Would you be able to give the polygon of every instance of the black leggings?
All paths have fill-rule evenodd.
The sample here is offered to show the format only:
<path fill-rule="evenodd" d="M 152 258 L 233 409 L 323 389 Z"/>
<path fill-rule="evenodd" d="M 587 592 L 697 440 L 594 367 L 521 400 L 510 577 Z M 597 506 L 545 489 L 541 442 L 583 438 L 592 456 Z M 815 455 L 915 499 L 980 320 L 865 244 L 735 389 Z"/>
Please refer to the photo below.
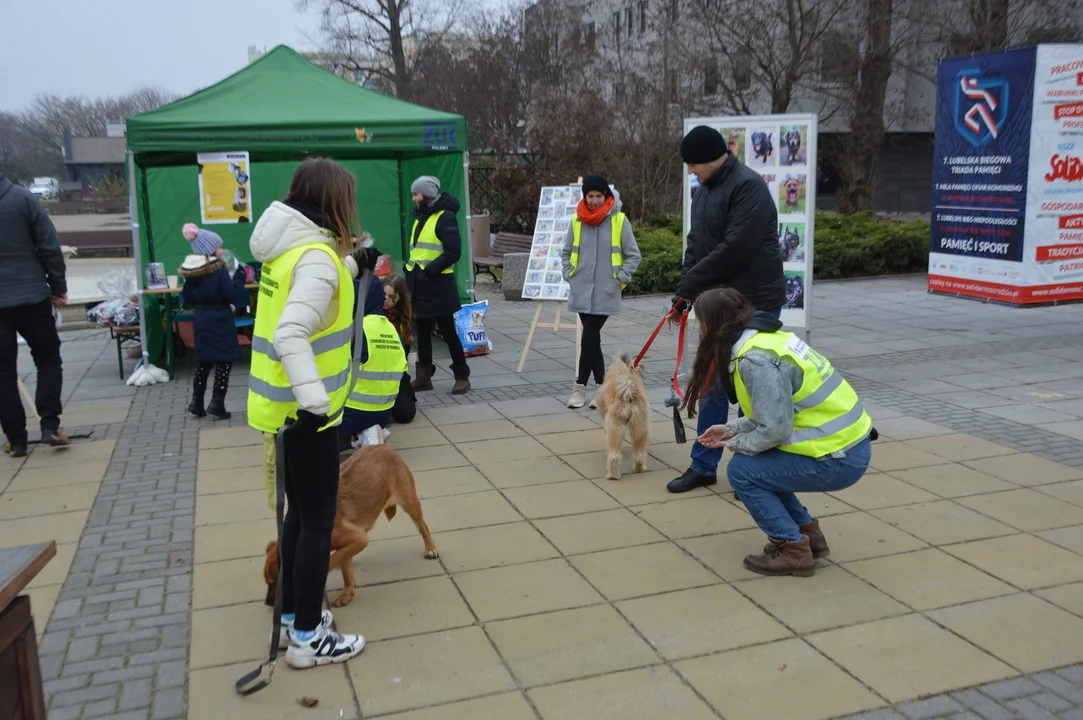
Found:
<path fill-rule="evenodd" d="M 193 382 L 193 388 L 196 393 L 201 395 L 205 392 L 208 378 L 213 366 L 214 369 L 214 379 L 213 394 L 224 396 L 228 389 L 232 365 L 232 362 L 224 362 L 216 364 L 206 363 L 201 363 L 196 367 Z"/>
<path fill-rule="evenodd" d="M 434 327 L 439 327 L 440 332 L 447 344 L 451 355 L 453 369 L 458 368 L 465 369 L 467 366 L 463 347 L 459 339 L 453 316 L 447 315 L 434 318 L 417 318 L 416 323 L 416 339 L 418 350 L 418 363 L 422 365 L 432 365 L 432 335 Z"/>
<path fill-rule="evenodd" d="M 338 433 L 332 429 L 291 439 L 289 432 L 284 437 L 286 512 L 281 542 L 283 613 L 296 613 L 295 628 L 299 631 L 314 631 L 320 623 L 331 548 L 331 535 L 335 520 L 339 470 Z"/>
<path fill-rule="evenodd" d="M 581 349 L 577 380 L 577 384 L 586 385 L 592 372 L 594 376 L 595 383 L 600 386 L 604 382 L 605 368 L 605 361 L 601 346 L 601 330 L 609 316 L 579 313 L 579 316 L 583 327 L 581 339 Z"/>

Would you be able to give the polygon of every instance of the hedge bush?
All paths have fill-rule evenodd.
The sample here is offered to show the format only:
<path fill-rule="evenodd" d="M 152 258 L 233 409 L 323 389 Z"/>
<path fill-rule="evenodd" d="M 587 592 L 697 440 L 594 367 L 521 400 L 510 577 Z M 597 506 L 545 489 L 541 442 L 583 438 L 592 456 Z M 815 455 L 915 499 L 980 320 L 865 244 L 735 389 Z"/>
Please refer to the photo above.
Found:
<path fill-rule="evenodd" d="M 930 227 L 925 221 L 899 222 L 880 219 L 869 214 L 844 215 L 816 212 L 814 275 L 817 279 L 845 278 L 926 271 L 928 266 Z M 642 256 L 641 264 L 632 282 L 625 290 L 626 294 L 672 293 L 679 282 L 682 257 L 681 220 L 670 216 L 652 216 L 647 223 L 636 223 L 636 237 Z"/>

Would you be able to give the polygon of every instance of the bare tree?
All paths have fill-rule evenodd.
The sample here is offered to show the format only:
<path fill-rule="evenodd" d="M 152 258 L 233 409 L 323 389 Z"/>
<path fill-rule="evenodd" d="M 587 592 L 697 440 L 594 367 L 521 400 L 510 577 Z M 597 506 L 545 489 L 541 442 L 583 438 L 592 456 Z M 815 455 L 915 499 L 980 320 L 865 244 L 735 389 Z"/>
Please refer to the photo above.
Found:
<path fill-rule="evenodd" d="M 63 160 L 59 145 L 53 142 L 44 141 L 24 115 L 0 112 L 0 172 L 15 182 L 25 183 L 38 176 L 57 176 L 63 167 Z"/>
<path fill-rule="evenodd" d="M 1080 42 L 1080 29 L 1076 21 L 1076 0 L 1028 0 L 1024 2 L 1010 2 L 1006 0 L 914 0 L 903 13 L 924 30 L 922 40 L 942 49 L 948 57 L 989 52 L 1042 43 Z"/>
<path fill-rule="evenodd" d="M 466 0 L 297 0 L 297 9 L 302 12 L 316 9 L 322 17 L 321 27 L 327 50 L 341 55 L 345 66 L 362 74 L 379 88 L 404 99 L 413 99 L 412 93 L 415 70 L 428 52 L 456 28 Z"/>
<path fill-rule="evenodd" d="M 130 116 L 158 108 L 174 100 L 176 96 L 160 88 L 142 87 L 126 95 L 92 100 L 78 96 L 61 97 L 53 94 L 45 94 L 37 96 L 28 111 L 31 122 L 47 137 L 59 144 L 65 130 L 76 136 L 93 136 L 104 135 L 108 121 L 125 119 Z"/>
<path fill-rule="evenodd" d="M 835 160 L 841 183 L 836 199 L 836 209 L 843 214 L 873 210 L 881 150 L 887 129 L 886 118 L 888 85 L 894 70 L 894 59 L 904 47 L 903 38 L 893 36 L 895 0 L 867 0 L 861 15 L 861 26 L 858 41 L 860 56 L 851 74 L 852 81 L 841 88 L 840 96 L 847 102 L 846 111 L 850 121 L 849 132 L 841 136 Z"/>
<path fill-rule="evenodd" d="M 718 97 L 724 109 L 736 114 L 756 114 L 766 109 L 773 114 L 787 113 L 804 86 L 817 74 L 819 56 L 824 39 L 838 23 L 841 13 L 851 5 L 849 0 L 691 0 L 692 20 L 699 33 L 704 33 L 705 47 L 701 49 L 706 88 Z"/>

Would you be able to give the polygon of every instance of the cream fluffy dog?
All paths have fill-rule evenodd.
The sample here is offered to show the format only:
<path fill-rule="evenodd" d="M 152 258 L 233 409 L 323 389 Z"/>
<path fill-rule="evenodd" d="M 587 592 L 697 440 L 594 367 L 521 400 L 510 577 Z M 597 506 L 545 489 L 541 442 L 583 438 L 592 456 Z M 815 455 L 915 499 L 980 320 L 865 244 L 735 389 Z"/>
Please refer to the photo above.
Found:
<path fill-rule="evenodd" d="M 631 439 L 635 461 L 634 471 L 638 473 L 645 471 L 647 453 L 649 445 L 650 410 L 646 389 L 640 368 L 631 368 L 626 354 L 621 354 L 612 361 L 597 396 L 598 411 L 603 416 L 607 448 L 607 478 L 616 480 L 621 478 L 622 447 L 626 431 Z"/>

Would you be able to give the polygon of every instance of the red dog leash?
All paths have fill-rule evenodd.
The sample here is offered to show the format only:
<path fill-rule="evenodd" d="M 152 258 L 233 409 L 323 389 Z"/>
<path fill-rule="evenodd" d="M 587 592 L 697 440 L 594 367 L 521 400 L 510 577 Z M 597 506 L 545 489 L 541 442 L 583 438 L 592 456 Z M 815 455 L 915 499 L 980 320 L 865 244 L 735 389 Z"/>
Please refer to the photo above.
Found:
<path fill-rule="evenodd" d="M 665 401 L 666 406 L 673 408 L 673 415 L 675 439 L 678 444 L 682 444 L 686 442 L 685 428 L 680 416 L 679 408 L 680 402 L 678 398 L 683 399 L 684 395 L 677 380 L 684 352 L 686 327 L 688 311 L 679 311 L 674 307 L 668 310 L 631 365 L 632 368 L 637 368 L 665 324 L 673 320 L 679 312 L 680 315 L 676 364 L 671 380 L 671 387 L 673 394 Z"/>

